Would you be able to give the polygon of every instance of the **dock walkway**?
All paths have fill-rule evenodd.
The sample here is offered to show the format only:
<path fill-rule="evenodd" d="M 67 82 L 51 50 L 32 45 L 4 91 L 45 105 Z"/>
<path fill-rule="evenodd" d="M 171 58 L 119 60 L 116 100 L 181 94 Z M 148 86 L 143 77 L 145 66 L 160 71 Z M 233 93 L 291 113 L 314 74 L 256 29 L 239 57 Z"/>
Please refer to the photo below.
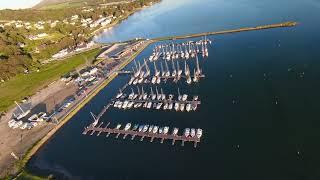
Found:
<path fill-rule="evenodd" d="M 103 123 L 101 123 L 96 127 L 95 127 L 91 124 L 90 126 L 86 127 L 82 134 L 85 135 L 89 134 L 92 135 L 96 132 L 98 132 L 97 136 L 101 136 L 101 133 L 107 133 L 106 137 L 110 137 L 110 134 L 114 134 L 117 139 L 121 135 L 123 135 L 123 139 L 124 139 L 129 135 L 131 136 L 131 140 L 133 140 L 136 136 L 140 137 L 140 141 L 142 141 L 146 138 L 150 138 L 150 142 L 153 142 L 155 138 L 156 139 L 160 139 L 161 144 L 162 143 L 166 140 L 172 140 L 172 145 L 174 145 L 176 141 L 181 141 L 183 147 L 185 142 L 193 142 L 194 144 L 195 149 L 200 141 L 200 138 L 196 137 L 190 137 L 192 136 L 187 137 L 182 135 L 164 134 L 156 134 L 148 132 L 142 132 L 137 131 L 120 129 L 112 128 L 108 128 L 109 122 L 105 127 L 101 127 Z"/>

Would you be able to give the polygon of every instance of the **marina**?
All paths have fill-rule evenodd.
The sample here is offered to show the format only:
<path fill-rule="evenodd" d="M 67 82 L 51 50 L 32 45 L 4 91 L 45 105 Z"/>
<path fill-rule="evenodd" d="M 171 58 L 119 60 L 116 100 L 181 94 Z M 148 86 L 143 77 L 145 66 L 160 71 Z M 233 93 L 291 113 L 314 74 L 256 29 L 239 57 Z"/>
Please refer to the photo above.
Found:
<path fill-rule="evenodd" d="M 151 143 L 156 139 L 160 139 L 161 144 L 166 140 L 172 140 L 172 145 L 175 145 L 176 141 L 181 141 L 183 147 L 185 142 L 189 142 L 193 143 L 196 149 L 198 143 L 199 143 L 202 136 L 202 129 L 186 128 L 182 135 L 178 135 L 179 128 L 173 128 L 172 133 L 168 133 L 170 128 L 166 126 L 164 127 L 160 127 L 153 125 L 141 125 L 135 124 L 132 128 L 130 123 L 126 124 L 126 125 L 122 130 L 121 128 L 122 124 L 118 124 L 115 128 L 109 128 L 110 122 L 104 127 L 102 127 L 103 123 L 102 121 L 97 127 L 96 121 L 90 125 L 91 126 L 86 127 L 82 134 L 87 135 L 88 134 L 92 136 L 95 132 L 99 137 L 102 133 L 106 133 L 106 137 L 108 137 L 112 134 L 114 134 L 115 138 L 119 138 L 122 134 L 124 139 L 129 135 L 133 141 L 136 137 L 140 137 L 140 141 L 142 141 L 149 137 Z"/>

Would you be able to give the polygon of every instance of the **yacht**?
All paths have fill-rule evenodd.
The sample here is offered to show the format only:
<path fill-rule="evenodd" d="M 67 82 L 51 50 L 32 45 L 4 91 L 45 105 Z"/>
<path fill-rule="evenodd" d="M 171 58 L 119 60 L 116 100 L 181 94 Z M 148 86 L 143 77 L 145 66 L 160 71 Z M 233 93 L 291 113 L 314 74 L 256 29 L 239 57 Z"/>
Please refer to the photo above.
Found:
<path fill-rule="evenodd" d="M 187 82 L 186 80 L 187 84 L 191 84 L 192 82 L 191 76 L 187 76 Z"/>
<path fill-rule="evenodd" d="M 190 136 L 193 137 L 195 137 L 196 133 L 196 130 L 193 128 L 191 128 Z"/>
<path fill-rule="evenodd" d="M 153 129 L 154 126 L 152 125 L 151 124 L 148 130 L 149 133 L 151 133 Z"/>
<path fill-rule="evenodd" d="M 167 110 L 168 108 L 168 103 L 165 103 L 164 107 L 163 105 L 163 110 Z"/>
<path fill-rule="evenodd" d="M 155 62 L 154 62 L 155 76 L 159 76 L 160 74 L 160 70 L 159 72 L 156 66 Z"/>
<path fill-rule="evenodd" d="M 145 125 L 140 125 L 138 129 L 139 133 L 140 132 L 143 130 L 144 126 Z"/>
<path fill-rule="evenodd" d="M 170 71 L 166 60 L 165 63 L 166 67 L 166 71 L 165 75 L 166 77 L 170 77 Z"/>
<path fill-rule="evenodd" d="M 122 108 L 123 102 L 121 101 L 120 100 L 117 107 L 120 109 Z"/>
<path fill-rule="evenodd" d="M 183 94 L 181 101 L 182 99 L 182 101 L 186 101 L 188 97 L 188 95 L 187 94 Z"/>
<path fill-rule="evenodd" d="M 116 99 L 119 99 L 123 94 L 121 90 L 118 91 L 120 92 L 116 95 Z"/>
<path fill-rule="evenodd" d="M 133 107 L 134 103 L 133 101 L 129 101 L 127 107 L 129 109 Z"/>
<path fill-rule="evenodd" d="M 199 97 L 197 96 L 193 96 L 193 101 L 197 101 Z"/>
<path fill-rule="evenodd" d="M 161 126 L 159 129 L 159 134 L 162 134 L 163 132 L 163 128 Z"/>
<path fill-rule="evenodd" d="M 139 78 L 136 78 L 133 82 L 132 84 L 135 85 L 138 83 Z"/>
<path fill-rule="evenodd" d="M 130 129 L 131 127 L 131 123 L 127 123 L 124 129 L 126 131 Z"/>
<path fill-rule="evenodd" d="M 156 83 L 159 84 L 161 83 L 161 79 L 162 78 L 158 77 Z"/>
<path fill-rule="evenodd" d="M 154 126 L 153 131 L 152 131 L 155 135 L 158 131 L 158 126 Z"/>
<path fill-rule="evenodd" d="M 149 127 L 149 125 L 145 125 L 143 128 L 143 132 L 147 132 L 147 131 Z"/>
<path fill-rule="evenodd" d="M 174 65 L 174 61 L 170 61 L 172 62 L 172 69 L 173 67 L 172 75 L 174 78 L 177 74 L 177 72 Z"/>
<path fill-rule="evenodd" d="M 132 84 L 135 79 L 136 78 L 132 77 L 131 78 L 128 83 L 130 86 Z"/>
<path fill-rule="evenodd" d="M 161 102 L 157 104 L 156 109 L 159 110 L 163 104 L 163 102 L 162 104 Z"/>
<path fill-rule="evenodd" d="M 167 126 L 165 126 L 163 130 L 163 134 L 167 134 L 169 131 L 169 127 Z"/>
<path fill-rule="evenodd" d="M 139 125 L 137 124 L 135 124 L 132 130 L 135 131 L 138 129 Z"/>
<path fill-rule="evenodd" d="M 177 76 L 180 77 L 182 73 L 182 69 L 179 68 L 179 62 L 177 60 Z"/>
<path fill-rule="evenodd" d="M 197 129 L 197 133 L 196 134 L 197 138 L 201 138 L 202 134 L 202 129 L 198 128 L 200 129 Z"/>
<path fill-rule="evenodd" d="M 116 129 L 120 129 L 121 128 L 121 124 L 117 124 Z"/>
<path fill-rule="evenodd" d="M 189 102 L 186 106 L 186 111 L 188 112 L 192 110 L 191 105 Z"/>
<path fill-rule="evenodd" d="M 162 62 L 160 62 L 161 72 L 161 76 L 164 77 L 166 73 L 164 70 Z"/>
<path fill-rule="evenodd" d="M 127 108 L 129 101 L 125 100 L 127 101 L 124 101 L 123 105 L 122 103 L 122 108 L 125 109 Z"/>
<path fill-rule="evenodd" d="M 151 80 L 152 85 L 153 84 L 157 83 L 157 76 L 153 76 Z"/>
<path fill-rule="evenodd" d="M 144 78 L 143 80 L 143 78 L 139 78 L 138 82 L 139 84 L 143 83 Z"/>
<path fill-rule="evenodd" d="M 180 111 L 182 111 L 183 112 L 185 108 L 185 104 L 183 103 L 181 103 L 180 106 Z"/>
<path fill-rule="evenodd" d="M 168 105 L 168 109 L 171 110 L 172 110 L 173 106 L 173 103 L 171 101 Z"/>
<path fill-rule="evenodd" d="M 176 111 L 179 111 L 180 106 L 178 102 L 176 102 L 174 108 Z"/>
<path fill-rule="evenodd" d="M 171 134 L 176 135 L 177 135 L 177 134 L 179 130 L 178 128 L 174 128 L 173 133 Z"/>
<path fill-rule="evenodd" d="M 194 75 L 193 82 L 199 82 L 199 79 L 197 74 L 196 73 L 195 68 L 194 70 Z"/>
<path fill-rule="evenodd" d="M 132 88 L 131 87 L 132 92 L 129 94 L 128 99 L 131 100 L 133 99 L 135 93 L 134 92 Z"/>
<path fill-rule="evenodd" d="M 186 128 L 184 133 L 185 137 L 189 137 L 190 133 L 190 129 L 188 128 Z"/>
<path fill-rule="evenodd" d="M 151 108 L 152 104 L 152 102 L 148 102 L 147 107 L 149 110 Z"/>
<path fill-rule="evenodd" d="M 147 100 L 143 105 L 143 108 L 146 108 L 148 104 Z"/>

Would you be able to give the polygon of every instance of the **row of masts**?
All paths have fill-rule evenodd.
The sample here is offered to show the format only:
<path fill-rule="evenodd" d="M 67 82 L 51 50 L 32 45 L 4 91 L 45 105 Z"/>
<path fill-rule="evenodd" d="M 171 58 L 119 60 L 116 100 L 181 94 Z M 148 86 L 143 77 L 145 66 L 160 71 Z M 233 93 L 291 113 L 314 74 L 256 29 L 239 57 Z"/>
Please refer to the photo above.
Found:
<path fill-rule="evenodd" d="M 169 66 L 167 61 L 164 61 L 164 67 L 162 62 L 160 62 L 160 71 L 158 68 L 155 62 L 153 62 L 154 72 L 154 74 L 152 75 L 149 67 L 146 61 L 145 59 L 142 67 L 139 61 L 137 64 L 135 60 L 134 62 L 135 66 L 133 68 L 132 66 L 133 74 L 128 84 L 130 85 L 132 84 L 134 85 L 144 83 L 160 84 L 161 82 L 161 78 L 173 78 L 173 81 L 176 82 L 180 80 L 182 75 L 183 75 L 183 71 L 181 68 L 180 70 L 180 65 L 179 61 L 171 61 L 172 72 L 170 71 Z M 197 54 L 195 56 L 196 62 L 196 66 L 193 71 L 193 77 L 191 77 L 191 72 L 189 66 L 185 60 L 184 62 L 184 75 L 188 81 L 186 81 L 189 85 L 193 82 L 199 82 L 199 78 L 203 76 L 202 71 L 200 68 L 199 61 Z M 151 77 L 151 79 L 147 78 Z"/>
<path fill-rule="evenodd" d="M 151 109 L 151 108 L 159 110 L 161 109 L 166 110 L 171 110 L 182 111 L 186 110 L 188 112 L 197 110 L 197 107 L 200 102 L 198 96 L 193 96 L 192 100 L 189 100 L 187 94 L 180 94 L 180 91 L 178 87 L 178 96 L 175 100 L 173 94 L 166 95 L 161 87 L 160 92 L 156 86 L 155 90 L 156 92 L 155 94 L 151 86 L 149 95 L 142 86 L 141 89 L 137 86 L 137 94 L 131 87 L 131 92 L 129 95 L 125 94 L 120 91 L 116 97 L 116 101 L 112 104 L 114 108 L 125 109 L 138 108 L 142 107 L 147 109 Z"/>
<path fill-rule="evenodd" d="M 178 44 L 180 43 L 174 43 L 162 44 L 154 47 L 152 55 L 149 57 L 149 61 L 157 61 L 161 56 L 164 60 L 171 61 L 169 60 L 180 59 L 185 59 L 194 58 L 196 55 L 201 53 L 203 57 L 208 57 L 208 49 L 207 44 L 211 44 L 211 40 L 207 39 L 205 35 L 204 39 L 202 39 L 198 41 L 189 41 L 184 43 Z M 200 47 L 201 45 L 201 49 L 200 51 Z"/>

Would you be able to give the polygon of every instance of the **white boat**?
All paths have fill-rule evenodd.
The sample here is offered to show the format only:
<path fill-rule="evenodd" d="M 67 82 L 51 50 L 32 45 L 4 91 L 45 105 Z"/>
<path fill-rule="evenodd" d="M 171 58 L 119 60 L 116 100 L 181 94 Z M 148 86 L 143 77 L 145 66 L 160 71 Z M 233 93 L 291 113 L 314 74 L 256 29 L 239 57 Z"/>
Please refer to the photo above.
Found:
<path fill-rule="evenodd" d="M 138 82 L 139 84 L 143 83 L 144 78 L 143 80 L 143 78 L 139 78 Z"/>
<path fill-rule="evenodd" d="M 191 84 L 192 82 L 192 80 L 190 76 L 187 76 L 187 81 L 186 79 L 187 84 Z"/>
<path fill-rule="evenodd" d="M 166 104 L 163 106 L 164 111 L 165 110 L 169 109 L 168 108 L 168 103 L 164 103 Z"/>
<path fill-rule="evenodd" d="M 130 101 L 127 106 L 128 109 L 129 107 L 129 109 L 133 107 L 134 103 L 133 101 Z"/>
<path fill-rule="evenodd" d="M 202 129 L 198 128 L 200 129 L 197 129 L 197 133 L 196 134 L 197 138 L 201 138 L 202 134 Z"/>
<path fill-rule="evenodd" d="M 123 94 L 121 91 L 121 89 L 117 95 L 116 94 L 116 99 L 119 99 Z"/>
<path fill-rule="evenodd" d="M 180 106 L 180 111 L 182 111 L 183 112 L 185 108 L 185 104 L 183 103 L 181 103 Z"/>
<path fill-rule="evenodd" d="M 159 134 L 162 134 L 163 132 L 163 128 L 161 126 L 159 129 Z"/>
<path fill-rule="evenodd" d="M 174 128 L 173 133 L 171 134 L 176 135 L 177 135 L 177 134 L 179 130 L 178 128 Z"/>
<path fill-rule="evenodd" d="M 138 130 L 139 124 L 135 124 L 131 130 L 134 131 Z"/>
<path fill-rule="evenodd" d="M 197 101 L 199 97 L 197 96 L 193 96 L 193 101 Z"/>
<path fill-rule="evenodd" d="M 196 111 L 198 105 L 195 103 L 192 105 L 192 110 L 195 111 Z"/>
<path fill-rule="evenodd" d="M 158 126 L 154 126 L 154 127 L 152 131 L 155 135 L 158 131 Z"/>
<path fill-rule="evenodd" d="M 149 133 L 151 133 L 153 129 L 154 126 L 152 125 L 151 124 L 148 130 Z"/>
<path fill-rule="evenodd" d="M 186 101 L 188 97 L 188 95 L 187 94 L 183 94 L 181 101 L 182 99 L 182 101 Z"/>
<path fill-rule="evenodd" d="M 169 103 L 168 108 L 170 110 L 172 110 L 173 106 L 173 103 Z"/>
<path fill-rule="evenodd" d="M 153 76 L 151 82 L 153 84 L 157 83 L 157 77 L 155 76 Z"/>
<path fill-rule="evenodd" d="M 190 133 L 190 129 L 188 128 L 186 128 L 184 133 L 185 137 L 189 137 Z"/>
<path fill-rule="evenodd" d="M 132 84 L 135 85 L 138 83 L 139 78 L 136 78 L 133 82 Z"/>
<path fill-rule="evenodd" d="M 119 101 L 118 106 L 119 109 L 123 108 L 122 107 L 123 102 L 121 101 Z"/>
<path fill-rule="evenodd" d="M 19 104 L 15 101 L 16 104 L 21 111 L 21 112 L 22 113 L 17 116 L 16 117 L 17 120 L 19 120 L 27 116 L 31 111 L 30 110 L 24 111 Z"/>
<path fill-rule="evenodd" d="M 191 105 L 189 102 L 186 106 L 186 111 L 188 112 L 192 110 Z"/>
<path fill-rule="evenodd" d="M 161 83 L 161 79 L 162 78 L 158 77 L 156 83 L 159 84 Z"/>
<path fill-rule="evenodd" d="M 135 79 L 136 78 L 132 77 L 131 78 L 128 83 L 130 86 L 132 84 Z"/>
<path fill-rule="evenodd" d="M 121 124 L 117 124 L 116 129 L 120 129 L 121 128 Z"/>
<path fill-rule="evenodd" d="M 177 102 L 176 101 L 174 108 L 176 111 L 179 111 L 180 107 L 179 103 Z"/>
<path fill-rule="evenodd" d="M 140 132 L 143 130 L 144 126 L 145 125 L 140 125 L 138 129 L 139 133 Z"/>
<path fill-rule="evenodd" d="M 127 123 L 124 129 L 126 131 L 130 129 L 131 127 L 131 123 Z"/>
<path fill-rule="evenodd" d="M 152 106 L 152 102 L 148 102 L 147 107 L 149 110 Z"/>
<path fill-rule="evenodd" d="M 148 103 L 149 102 L 145 102 L 143 105 L 143 108 L 146 108 Z"/>
<path fill-rule="evenodd" d="M 149 125 L 144 125 L 143 130 L 143 132 L 147 132 L 149 127 Z"/>
<path fill-rule="evenodd" d="M 156 108 L 158 111 L 161 107 L 163 103 L 161 103 L 161 102 L 157 104 Z"/>
<path fill-rule="evenodd" d="M 121 107 L 124 109 L 126 109 L 128 105 L 129 101 L 125 100 L 127 101 L 124 101 Z"/>
<path fill-rule="evenodd" d="M 144 125 L 142 131 L 143 132 L 147 132 L 149 128 L 149 125 Z"/>
<path fill-rule="evenodd" d="M 169 127 L 167 126 L 165 126 L 163 130 L 163 134 L 167 134 L 169 131 Z"/>
<path fill-rule="evenodd" d="M 191 128 L 190 136 L 193 137 L 196 135 L 196 130 L 193 128 Z"/>

